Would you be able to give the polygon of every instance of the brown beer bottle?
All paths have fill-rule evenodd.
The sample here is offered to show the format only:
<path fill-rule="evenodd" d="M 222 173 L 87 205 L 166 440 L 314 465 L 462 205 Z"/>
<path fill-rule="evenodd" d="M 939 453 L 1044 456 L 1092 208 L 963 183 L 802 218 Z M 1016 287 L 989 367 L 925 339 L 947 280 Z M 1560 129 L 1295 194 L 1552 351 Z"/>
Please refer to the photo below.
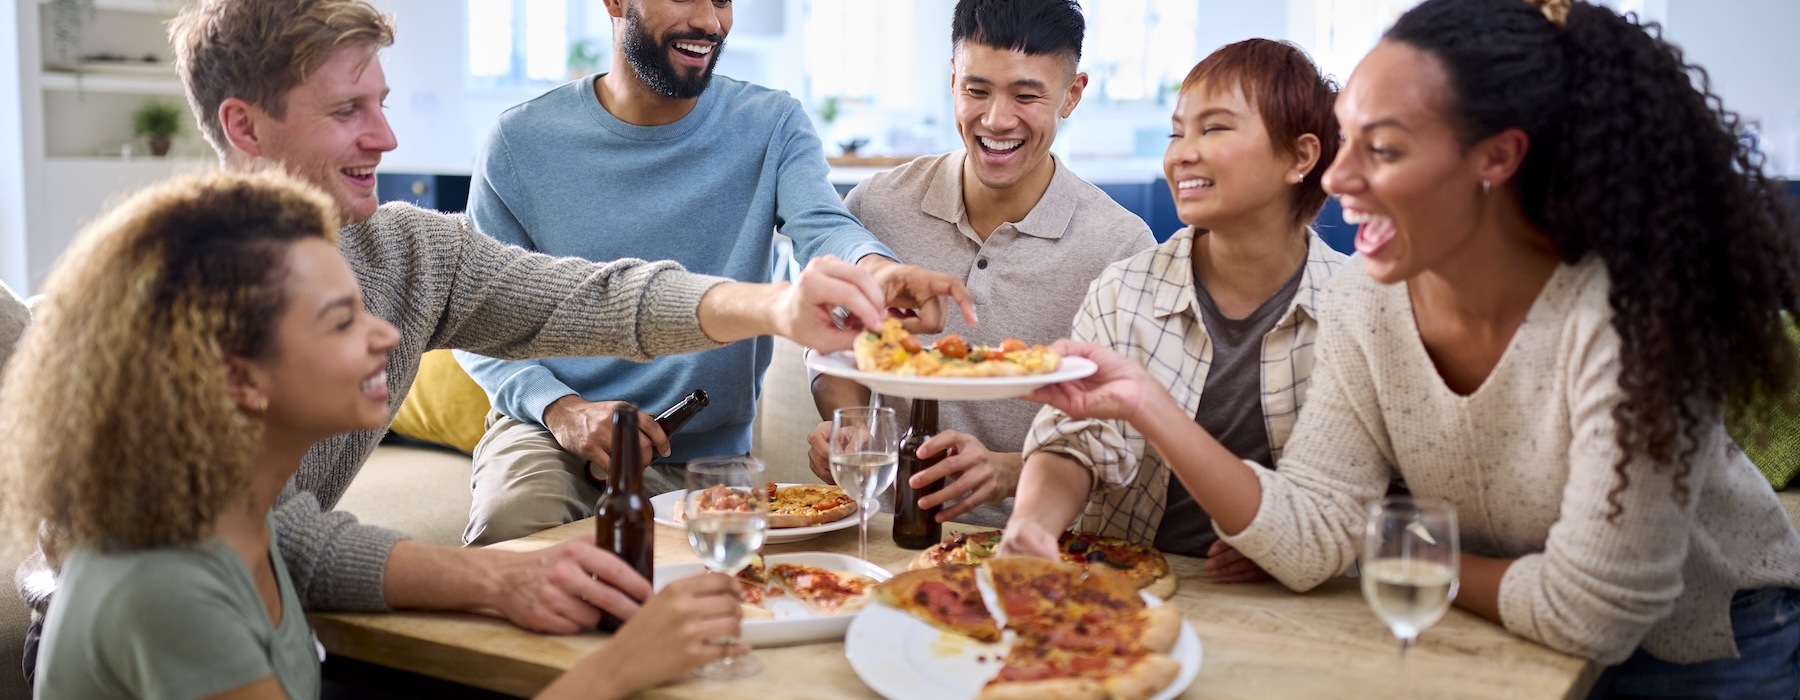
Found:
<path fill-rule="evenodd" d="M 944 485 L 942 480 L 930 483 L 919 489 L 910 487 L 911 477 L 935 465 L 943 459 L 945 453 L 941 452 L 927 459 L 917 457 L 917 451 L 921 445 L 938 432 L 938 403 L 934 400 L 913 399 L 908 425 L 899 444 L 898 467 L 895 483 L 895 512 L 892 530 L 894 543 L 901 547 L 915 550 L 924 549 L 939 543 L 942 538 L 942 526 L 935 518 L 941 508 L 921 509 L 918 505 L 918 498 L 937 491 Z"/>
<path fill-rule="evenodd" d="M 704 391 L 696 389 L 677 403 L 656 417 L 655 421 L 667 436 L 671 436 L 682 429 L 687 423 L 709 404 L 709 399 Z"/>
<path fill-rule="evenodd" d="M 639 419 L 635 407 L 627 405 L 613 413 L 613 439 L 610 453 L 613 477 L 595 506 L 598 546 L 615 554 L 632 567 L 647 580 L 652 578 L 654 533 L 653 510 L 643 491 L 643 466 L 641 462 Z M 608 612 L 597 626 L 601 631 L 614 632 L 624 621 Z"/>

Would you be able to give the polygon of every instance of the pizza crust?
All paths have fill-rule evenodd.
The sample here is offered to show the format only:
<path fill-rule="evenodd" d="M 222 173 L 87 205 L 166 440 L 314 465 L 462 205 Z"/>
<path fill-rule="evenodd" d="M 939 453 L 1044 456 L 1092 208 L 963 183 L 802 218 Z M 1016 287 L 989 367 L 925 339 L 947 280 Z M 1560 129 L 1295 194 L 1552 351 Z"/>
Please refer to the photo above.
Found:
<path fill-rule="evenodd" d="M 1178 577 L 1173 571 L 1169 571 L 1141 590 L 1161 600 L 1167 601 L 1175 592 L 1178 586 Z"/>
<path fill-rule="evenodd" d="M 1182 617 L 1174 605 L 1164 605 L 1148 608 L 1140 614 L 1145 626 L 1139 640 L 1145 649 L 1155 652 L 1166 654 L 1173 649 L 1178 640 L 1181 629 Z"/>
<path fill-rule="evenodd" d="M 1063 678 L 1045 680 L 1002 683 L 987 686 L 977 695 L 977 700 L 1106 700 L 1108 692 L 1105 685 L 1098 681 L 1084 678 Z"/>
<path fill-rule="evenodd" d="M 1171 684 L 1181 672 L 1180 664 L 1169 656 L 1162 654 L 1150 654 L 1120 673 L 1108 679 L 1104 684 L 1105 692 L 1115 700 L 1147 700 Z"/>

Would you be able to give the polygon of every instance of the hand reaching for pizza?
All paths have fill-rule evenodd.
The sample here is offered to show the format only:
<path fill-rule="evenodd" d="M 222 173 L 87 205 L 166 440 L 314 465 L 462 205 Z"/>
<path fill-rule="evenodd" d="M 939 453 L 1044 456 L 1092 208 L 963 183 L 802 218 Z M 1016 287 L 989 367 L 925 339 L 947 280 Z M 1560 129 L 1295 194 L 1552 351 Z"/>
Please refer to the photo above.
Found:
<path fill-rule="evenodd" d="M 1205 571 L 1213 581 L 1225 583 L 1248 583 L 1272 580 L 1273 577 L 1252 560 L 1222 540 L 1218 540 L 1209 548 L 1204 565 Z"/>
<path fill-rule="evenodd" d="M 923 460 L 939 454 L 945 455 L 939 463 L 910 478 L 910 485 L 916 489 L 935 481 L 955 477 L 944 488 L 919 498 L 919 506 L 924 509 L 947 505 L 937 516 L 938 522 L 946 522 L 963 515 L 981 504 L 1010 495 L 1016 485 L 1021 457 L 1018 453 L 993 453 L 973 436 L 954 430 L 944 430 L 923 443 L 917 453 Z"/>
<path fill-rule="evenodd" d="M 889 308 L 913 311 L 915 315 L 902 318 L 903 327 L 914 333 L 936 333 L 943 330 L 945 321 L 945 308 L 942 298 L 948 296 L 955 300 L 966 322 L 971 326 L 978 325 L 974 303 L 963 283 L 954 277 L 916 266 L 902 264 L 879 255 L 867 255 L 858 260 L 857 265 L 870 273 L 881 287 L 886 297 L 886 304 Z"/>
<path fill-rule="evenodd" d="M 1059 542 L 1060 531 L 1053 531 L 1044 527 L 1032 519 L 1016 515 L 1007 522 L 996 556 L 1027 556 L 1053 560 L 1061 560 L 1061 553 Z"/>

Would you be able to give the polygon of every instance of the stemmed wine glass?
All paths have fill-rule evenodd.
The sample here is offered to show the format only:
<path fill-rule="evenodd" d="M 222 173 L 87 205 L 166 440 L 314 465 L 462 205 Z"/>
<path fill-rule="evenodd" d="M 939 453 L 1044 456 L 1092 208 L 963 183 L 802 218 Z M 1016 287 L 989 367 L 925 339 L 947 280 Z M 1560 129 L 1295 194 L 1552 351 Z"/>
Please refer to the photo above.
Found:
<path fill-rule="evenodd" d="M 886 407 L 850 407 L 835 410 L 829 440 L 829 457 L 834 480 L 853 498 L 857 499 L 860 512 L 860 558 L 867 560 L 868 525 L 874 511 L 879 508 L 878 496 L 892 485 L 895 478 L 898 454 L 898 438 L 894 409 Z"/>
<path fill-rule="evenodd" d="M 683 505 L 688 541 L 703 565 L 710 571 L 733 575 L 751 563 L 763 544 L 768 526 L 768 495 L 764 463 L 753 456 L 701 458 L 690 462 L 686 474 L 687 494 Z M 748 677 L 760 672 L 762 665 L 753 657 L 729 654 L 694 670 L 696 676 L 713 680 L 730 680 Z M 735 638 L 722 638 L 717 643 L 735 647 L 740 641 Z"/>
<path fill-rule="evenodd" d="M 1361 573 L 1362 590 L 1372 609 L 1388 626 L 1399 641 L 1402 662 L 1421 631 L 1436 623 L 1446 612 L 1458 592 L 1459 548 L 1458 525 L 1454 508 L 1447 503 L 1404 496 L 1389 496 L 1369 506 Z"/>

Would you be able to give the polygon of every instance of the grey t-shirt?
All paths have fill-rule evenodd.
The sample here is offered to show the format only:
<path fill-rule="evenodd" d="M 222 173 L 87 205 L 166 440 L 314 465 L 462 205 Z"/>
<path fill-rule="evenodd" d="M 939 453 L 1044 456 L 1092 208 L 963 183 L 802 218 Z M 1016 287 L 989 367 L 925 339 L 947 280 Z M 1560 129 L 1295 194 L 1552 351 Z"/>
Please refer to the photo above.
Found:
<path fill-rule="evenodd" d="M 1263 340 L 1281 318 L 1299 289 L 1304 266 L 1300 266 L 1290 279 L 1246 317 L 1234 320 L 1225 316 L 1203 285 L 1196 284 L 1196 299 L 1212 345 L 1212 355 L 1195 420 L 1235 456 L 1261 464 L 1273 465 L 1270 439 L 1262 407 L 1261 358 Z M 1167 504 L 1153 546 L 1165 552 L 1202 557 L 1217 538 L 1209 517 L 1173 473 L 1168 482 Z"/>
<path fill-rule="evenodd" d="M 320 667 L 314 640 L 284 562 L 273 544 L 270 556 L 281 597 L 281 622 L 272 625 L 248 568 L 234 550 L 216 538 L 193 546 L 113 553 L 78 548 L 64 566 L 58 593 L 50 605 L 36 671 L 37 697 L 107 700 L 112 698 L 181 699 L 206 697 L 274 675 L 288 698 L 317 698 L 320 693 Z"/>

